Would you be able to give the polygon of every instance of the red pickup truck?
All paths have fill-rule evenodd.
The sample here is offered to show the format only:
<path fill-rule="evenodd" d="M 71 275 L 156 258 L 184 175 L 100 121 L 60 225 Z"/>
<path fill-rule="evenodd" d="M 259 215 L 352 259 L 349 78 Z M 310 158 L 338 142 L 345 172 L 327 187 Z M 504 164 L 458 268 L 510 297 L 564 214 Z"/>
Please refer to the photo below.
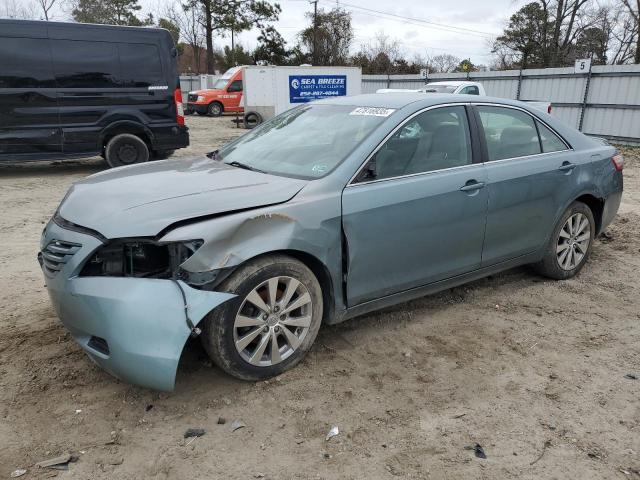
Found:
<path fill-rule="evenodd" d="M 226 112 L 243 112 L 243 108 L 240 104 L 243 92 L 242 73 L 242 67 L 238 66 L 228 70 L 217 80 L 212 89 L 207 89 L 189 92 L 186 110 L 186 114 L 195 112 L 201 115 L 219 116 Z"/>

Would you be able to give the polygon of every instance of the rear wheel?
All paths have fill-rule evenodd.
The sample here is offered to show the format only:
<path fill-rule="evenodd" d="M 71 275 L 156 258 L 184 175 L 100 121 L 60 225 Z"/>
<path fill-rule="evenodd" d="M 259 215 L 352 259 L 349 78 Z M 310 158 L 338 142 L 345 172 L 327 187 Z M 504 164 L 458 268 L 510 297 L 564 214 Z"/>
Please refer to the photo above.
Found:
<path fill-rule="evenodd" d="M 149 160 L 149 150 L 145 142 L 137 136 L 130 134 L 119 134 L 108 141 L 105 150 L 105 158 L 108 164 L 112 167 L 116 167 L 145 162 Z"/>
<path fill-rule="evenodd" d="M 590 254 L 595 232 L 595 223 L 593 215 L 589 207 L 581 202 L 573 202 L 565 212 L 556 226 L 544 257 L 539 263 L 534 266 L 539 273 L 554 279 L 565 279 L 573 277 L 582 269 Z"/>
<path fill-rule="evenodd" d="M 234 293 L 237 297 L 211 312 L 203 322 L 202 342 L 211 359 L 221 368 L 233 376 L 247 380 L 257 380 L 269 378 L 290 369 L 304 357 L 315 339 L 321 323 L 323 309 L 321 288 L 315 276 L 304 264 L 290 257 L 279 255 L 260 258 L 241 267 L 235 272 L 216 290 Z"/>
<path fill-rule="evenodd" d="M 224 109 L 221 103 L 213 101 L 215 102 L 210 103 L 208 109 L 208 114 L 215 117 L 220 116 L 223 112 Z"/>

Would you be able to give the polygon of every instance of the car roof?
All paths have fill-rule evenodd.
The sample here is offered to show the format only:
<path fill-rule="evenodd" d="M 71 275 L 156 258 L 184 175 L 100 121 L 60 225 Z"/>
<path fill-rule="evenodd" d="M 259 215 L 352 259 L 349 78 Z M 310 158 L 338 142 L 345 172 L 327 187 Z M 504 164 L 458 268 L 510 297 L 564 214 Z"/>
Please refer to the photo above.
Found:
<path fill-rule="evenodd" d="M 400 109 L 410 105 L 419 108 L 442 104 L 455 103 L 492 103 L 515 106 L 523 108 L 529 109 L 526 103 L 508 99 L 474 95 L 467 95 L 444 93 L 402 92 L 391 92 L 387 93 L 366 94 L 350 96 L 336 97 L 318 101 L 323 104 L 339 105 L 359 107 L 374 107 Z"/>
<path fill-rule="evenodd" d="M 479 82 L 465 81 L 438 81 L 436 82 L 430 82 L 426 85 L 443 85 L 458 86 L 466 84 L 475 84 Z"/>

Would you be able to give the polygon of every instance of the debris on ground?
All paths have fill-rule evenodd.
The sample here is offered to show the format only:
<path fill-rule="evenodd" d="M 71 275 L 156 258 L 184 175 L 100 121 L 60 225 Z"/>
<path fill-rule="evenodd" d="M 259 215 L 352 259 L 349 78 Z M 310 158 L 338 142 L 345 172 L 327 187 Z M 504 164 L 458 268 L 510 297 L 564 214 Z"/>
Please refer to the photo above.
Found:
<path fill-rule="evenodd" d="M 455 419 L 458 419 L 463 417 L 466 416 L 466 413 L 463 413 L 455 415 L 451 418 Z"/>
<path fill-rule="evenodd" d="M 477 458 L 486 459 L 487 457 L 484 451 L 482 446 L 478 443 L 476 443 L 473 445 L 463 447 L 467 450 L 473 450 L 475 455 Z"/>
<path fill-rule="evenodd" d="M 15 469 L 10 475 L 11 478 L 17 478 L 27 473 L 27 470 L 25 469 Z"/>
<path fill-rule="evenodd" d="M 185 431 L 184 436 L 184 438 L 200 437 L 206 434 L 206 430 L 202 428 L 189 428 Z"/>
<path fill-rule="evenodd" d="M 239 429 L 246 427 L 246 425 L 242 420 L 238 419 L 235 419 L 231 424 L 231 431 L 234 432 Z"/>
<path fill-rule="evenodd" d="M 105 441 L 105 445 L 118 444 L 119 440 L 119 433 L 116 431 L 111 431 L 110 434 L 111 439 L 106 442 Z"/>
<path fill-rule="evenodd" d="M 325 440 L 325 441 L 329 441 L 332 438 L 338 435 L 339 435 L 339 430 L 338 426 L 333 425 L 327 434 Z"/>
<path fill-rule="evenodd" d="M 152 408 L 153 410 L 154 405 L 152 404 L 147 404 L 145 408 L 145 412 L 149 412 Z"/>
<path fill-rule="evenodd" d="M 223 417 L 219 417 L 217 421 L 218 422 L 216 423 L 221 425 L 226 423 L 226 419 Z"/>
<path fill-rule="evenodd" d="M 638 379 L 637 375 L 633 374 L 626 374 L 624 377 L 627 379 L 633 380 L 637 380 Z"/>
<path fill-rule="evenodd" d="M 77 461 L 78 457 L 70 454 L 66 454 L 36 463 L 35 465 L 40 468 L 50 468 L 60 470 L 69 470 L 69 463 L 73 463 Z"/>
<path fill-rule="evenodd" d="M 547 448 L 551 446 L 552 444 L 550 440 L 546 440 L 543 445 L 542 451 L 541 452 L 539 456 L 530 463 L 530 465 L 533 465 L 539 461 L 543 457 L 545 453 Z"/>

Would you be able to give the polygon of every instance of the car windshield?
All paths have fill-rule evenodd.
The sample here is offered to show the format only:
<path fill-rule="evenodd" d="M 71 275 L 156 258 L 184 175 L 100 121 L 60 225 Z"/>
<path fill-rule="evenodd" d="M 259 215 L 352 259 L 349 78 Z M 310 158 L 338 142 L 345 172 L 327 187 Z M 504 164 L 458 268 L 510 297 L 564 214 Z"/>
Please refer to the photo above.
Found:
<path fill-rule="evenodd" d="M 212 88 L 215 89 L 222 89 L 227 85 L 229 81 L 240 68 L 241 67 L 234 67 L 230 69 L 229 69 L 222 74 L 222 75 L 215 83 Z"/>
<path fill-rule="evenodd" d="M 223 89 L 227 84 L 229 80 L 229 78 L 221 78 L 217 80 L 213 86 L 213 89 Z"/>
<path fill-rule="evenodd" d="M 423 92 L 432 93 L 452 93 L 456 90 L 457 86 L 451 85 L 428 85 L 422 89 Z"/>
<path fill-rule="evenodd" d="M 381 123 L 392 113 L 393 109 L 334 105 L 308 104 L 288 111 L 259 126 L 221 149 L 216 158 L 226 163 L 279 175 L 309 179 L 322 177 L 343 161 L 350 152 Z"/>

